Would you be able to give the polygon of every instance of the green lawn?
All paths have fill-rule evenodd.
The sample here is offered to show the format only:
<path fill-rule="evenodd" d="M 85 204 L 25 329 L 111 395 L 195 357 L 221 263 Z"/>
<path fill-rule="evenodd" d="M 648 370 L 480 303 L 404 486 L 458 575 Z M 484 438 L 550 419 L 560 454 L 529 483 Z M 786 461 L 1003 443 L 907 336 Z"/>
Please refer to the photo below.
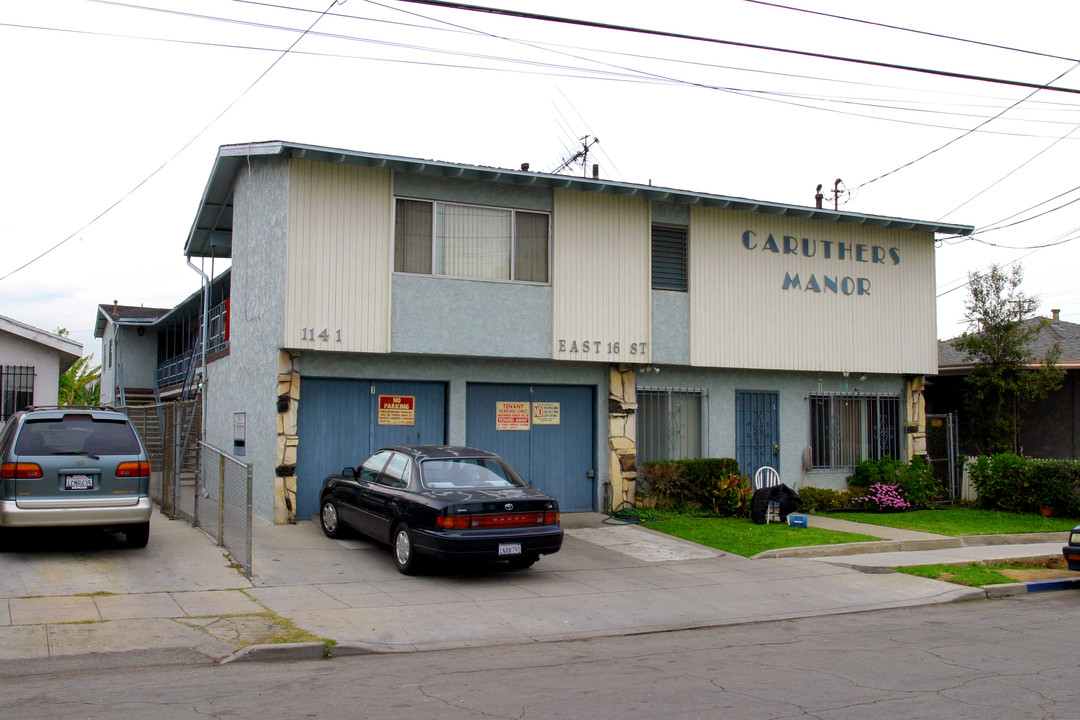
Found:
<path fill-rule="evenodd" d="M 656 511 L 650 513 L 649 528 L 720 550 L 747 557 L 772 549 L 880 540 L 873 533 L 876 525 L 955 536 L 1016 533 L 1065 532 L 1080 524 L 1080 519 L 1049 517 L 950 507 L 899 513 L 837 513 L 833 517 L 866 524 L 866 535 L 830 531 L 819 528 L 792 528 L 784 524 L 773 523 L 757 525 L 744 518 L 720 518 Z M 1006 580 L 987 580 L 984 584 Z"/>
<path fill-rule="evenodd" d="M 956 584 L 975 587 L 981 587 L 987 585 L 1017 582 L 1012 578 L 1003 574 L 998 570 L 1031 568 L 1038 570 L 1037 566 L 1010 564 L 975 565 L 965 566 L 937 564 L 920 566 L 895 568 L 896 571 L 921 577 L 941 580 Z"/>
<path fill-rule="evenodd" d="M 952 536 L 1053 532 L 1067 532 L 1080 523 L 1080 519 L 1073 518 L 1045 517 L 1038 515 L 1009 513 L 987 510 L 948 507 L 930 510 L 921 510 L 899 513 L 836 513 L 831 516 L 845 520 Z"/>
<path fill-rule="evenodd" d="M 778 548 L 835 544 L 879 540 L 880 538 L 867 535 L 837 532 L 816 528 L 792 528 L 780 523 L 757 525 L 747 518 L 713 518 L 671 514 L 647 523 L 648 528 L 734 554 L 749 557 L 763 551 Z"/>

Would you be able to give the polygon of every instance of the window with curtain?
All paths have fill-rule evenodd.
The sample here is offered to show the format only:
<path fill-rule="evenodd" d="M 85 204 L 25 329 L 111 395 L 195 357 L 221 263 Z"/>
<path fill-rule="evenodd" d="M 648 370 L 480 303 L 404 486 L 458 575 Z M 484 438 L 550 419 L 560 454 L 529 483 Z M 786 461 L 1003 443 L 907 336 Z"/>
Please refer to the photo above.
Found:
<path fill-rule="evenodd" d="M 680 388 L 640 387 L 637 391 L 637 429 L 638 433 L 637 458 L 639 465 L 649 462 L 703 457 L 705 452 L 705 439 L 707 435 L 707 393 L 702 389 Z"/>
<path fill-rule="evenodd" d="M 862 460 L 886 457 L 899 458 L 902 433 L 900 396 L 891 394 L 860 395 L 823 393 L 809 395 L 811 460 L 813 469 L 850 469 Z"/>
<path fill-rule="evenodd" d="M 397 199 L 396 204 L 395 249 L 395 271 L 460 277 L 547 283 L 549 276 L 549 218 L 548 214 L 489 207 L 404 199 Z"/>

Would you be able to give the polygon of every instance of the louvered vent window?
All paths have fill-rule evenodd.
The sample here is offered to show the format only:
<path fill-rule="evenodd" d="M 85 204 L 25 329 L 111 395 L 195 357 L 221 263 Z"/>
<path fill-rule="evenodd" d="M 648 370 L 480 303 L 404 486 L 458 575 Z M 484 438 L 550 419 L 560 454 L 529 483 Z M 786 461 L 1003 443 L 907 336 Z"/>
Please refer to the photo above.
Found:
<path fill-rule="evenodd" d="M 688 287 L 687 279 L 688 231 L 686 227 L 662 225 L 652 225 L 652 289 L 670 290 L 686 292 Z"/>

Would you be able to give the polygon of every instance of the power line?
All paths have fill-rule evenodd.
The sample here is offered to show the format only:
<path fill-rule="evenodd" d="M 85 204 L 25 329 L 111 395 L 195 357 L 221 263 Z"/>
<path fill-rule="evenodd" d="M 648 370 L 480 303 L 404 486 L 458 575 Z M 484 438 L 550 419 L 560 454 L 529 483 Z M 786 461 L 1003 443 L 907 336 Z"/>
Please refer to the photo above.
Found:
<path fill-rule="evenodd" d="M 743 0 L 749 3 L 851 22 L 926 36 L 953 41 L 1036 56 L 1073 62 L 1080 62 L 1080 58 L 1067 57 L 992 43 L 967 39 L 959 37 L 866 20 L 802 8 L 795 7 L 759 0 Z"/>
<path fill-rule="evenodd" d="M 781 53 L 867 66 L 952 78 L 1073 94 L 1080 94 L 1080 89 L 1060 87 L 921 67 L 841 56 L 730 40 L 593 21 L 467 4 L 445 0 L 396 0 L 402 2 L 460 10 L 601 29 L 635 33 L 653 36 L 687 40 Z"/>
<path fill-rule="evenodd" d="M 890 171 L 876 177 L 857 186 L 856 191 L 868 185 L 878 181 L 909 167 L 946 148 L 964 138 L 974 133 L 1032 97 L 1040 90 L 1035 90 L 992 117 L 987 119 L 975 127 L 964 132 L 960 135 L 912 160 Z M 1053 82 L 1063 77 L 1076 68 L 1080 63 L 1080 61 L 1054 78 Z"/>
<path fill-rule="evenodd" d="M 22 265 L 0 277 L 1 282 L 40 260 L 86 230 L 110 212 L 152 179 L 204 134 L 257 85 L 307 34 L 323 16 L 324 12 L 284 51 L 242 92 L 205 126 L 163 163 L 121 197 L 73 233 Z M 335 5 L 345 0 L 333 0 L 327 8 L 326 13 Z"/>

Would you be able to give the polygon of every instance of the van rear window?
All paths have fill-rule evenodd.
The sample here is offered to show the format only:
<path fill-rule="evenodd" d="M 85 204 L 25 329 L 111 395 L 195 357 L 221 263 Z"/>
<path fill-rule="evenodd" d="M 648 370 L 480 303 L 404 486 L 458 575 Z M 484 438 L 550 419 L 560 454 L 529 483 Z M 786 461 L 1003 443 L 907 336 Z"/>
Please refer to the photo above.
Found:
<path fill-rule="evenodd" d="M 96 419 L 89 415 L 67 415 L 61 418 L 47 418 L 27 420 L 22 427 L 15 445 L 15 455 L 62 455 L 66 454 L 107 455 L 138 455 L 140 451 L 139 442 L 130 424 L 124 420 Z"/>

